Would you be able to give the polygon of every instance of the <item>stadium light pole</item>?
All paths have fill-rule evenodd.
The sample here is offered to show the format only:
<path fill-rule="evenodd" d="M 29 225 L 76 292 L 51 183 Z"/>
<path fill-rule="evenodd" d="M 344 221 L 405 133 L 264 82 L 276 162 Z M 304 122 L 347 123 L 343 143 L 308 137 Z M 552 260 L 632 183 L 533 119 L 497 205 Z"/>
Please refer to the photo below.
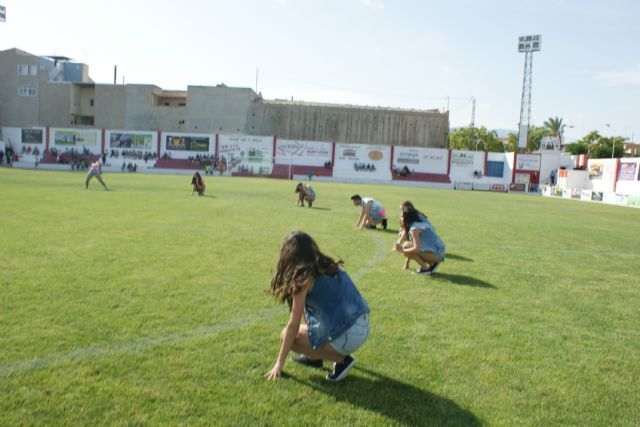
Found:
<path fill-rule="evenodd" d="M 525 53 L 524 76 L 523 81 L 519 127 L 518 148 L 522 148 L 526 150 L 528 135 L 528 129 L 530 124 L 531 112 L 532 73 L 533 52 L 541 51 L 541 35 L 528 35 L 526 36 L 520 36 L 518 42 L 518 52 Z"/>

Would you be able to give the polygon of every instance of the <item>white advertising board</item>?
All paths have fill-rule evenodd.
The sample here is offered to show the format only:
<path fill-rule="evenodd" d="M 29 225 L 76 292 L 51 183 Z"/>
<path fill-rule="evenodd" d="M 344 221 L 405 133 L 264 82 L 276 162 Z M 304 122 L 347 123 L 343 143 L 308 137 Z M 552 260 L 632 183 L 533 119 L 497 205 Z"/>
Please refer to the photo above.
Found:
<path fill-rule="evenodd" d="M 458 169 L 474 169 L 474 159 L 476 155 L 484 155 L 484 153 L 479 152 L 475 152 L 461 151 L 453 150 L 451 156 L 451 167 Z"/>
<path fill-rule="evenodd" d="M 58 151 L 68 149 L 82 150 L 83 147 L 93 153 L 99 153 L 101 148 L 99 143 L 100 139 L 98 130 L 72 129 L 51 129 L 51 145 L 56 147 Z"/>
<path fill-rule="evenodd" d="M 156 148 L 157 144 L 157 132 L 132 131 L 116 130 L 108 130 L 106 136 L 105 149 L 145 150 L 152 150 Z"/>
<path fill-rule="evenodd" d="M 335 147 L 335 155 L 334 176 L 348 178 L 375 179 L 391 179 L 390 166 L 390 162 L 391 150 L 390 146 L 355 144 L 347 144 L 337 143 Z"/>
<path fill-rule="evenodd" d="M 287 164 L 309 166 L 324 166 L 326 162 L 331 161 L 332 155 L 333 144 L 329 142 L 305 141 L 278 139 L 276 142 L 276 163 L 281 164 Z"/>
<path fill-rule="evenodd" d="M 517 154 L 516 159 L 516 164 L 515 169 L 525 171 L 539 171 L 541 163 L 541 156 L 538 154 Z"/>
<path fill-rule="evenodd" d="M 419 173 L 446 174 L 448 167 L 448 150 L 444 149 L 432 149 L 416 147 L 394 147 L 393 166 L 401 170 L 405 166 L 412 171 Z"/>
<path fill-rule="evenodd" d="M 258 136 L 239 136 L 219 135 L 218 156 L 221 160 L 223 158 L 229 163 L 229 167 L 232 171 L 239 172 L 260 173 L 267 174 L 271 173 L 273 162 L 273 137 L 268 136 L 264 137 Z"/>

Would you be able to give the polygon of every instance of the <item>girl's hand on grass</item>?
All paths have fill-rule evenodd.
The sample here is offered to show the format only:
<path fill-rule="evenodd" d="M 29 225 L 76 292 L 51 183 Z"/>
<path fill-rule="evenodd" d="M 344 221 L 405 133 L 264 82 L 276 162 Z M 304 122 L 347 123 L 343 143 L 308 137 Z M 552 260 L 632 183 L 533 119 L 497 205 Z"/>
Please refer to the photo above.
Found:
<path fill-rule="evenodd" d="M 280 377 L 282 373 L 283 367 L 280 365 L 276 363 L 272 369 L 264 375 L 269 380 L 274 380 Z"/>

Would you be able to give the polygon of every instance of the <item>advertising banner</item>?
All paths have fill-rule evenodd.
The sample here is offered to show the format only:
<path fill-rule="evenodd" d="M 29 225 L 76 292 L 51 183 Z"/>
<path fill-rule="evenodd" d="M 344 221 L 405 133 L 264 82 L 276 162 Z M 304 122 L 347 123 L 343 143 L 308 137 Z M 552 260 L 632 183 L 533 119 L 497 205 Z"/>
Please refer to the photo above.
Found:
<path fill-rule="evenodd" d="M 636 207 L 640 207 L 640 196 L 631 196 L 631 195 L 627 197 L 627 205 L 630 206 Z"/>
<path fill-rule="evenodd" d="M 515 182 L 517 183 L 511 183 L 509 186 L 509 191 L 513 191 L 522 192 L 526 191 L 526 184 L 524 183 L 519 183 Z M 569 191 L 569 199 L 571 194 Z"/>
<path fill-rule="evenodd" d="M 452 168 L 465 168 L 472 169 L 474 164 L 474 155 L 477 153 L 469 152 L 457 151 L 453 150 L 451 156 L 451 164 Z M 483 155 L 485 153 L 478 153 Z"/>
<path fill-rule="evenodd" d="M 627 180 L 634 181 L 636 178 L 636 170 L 637 164 L 634 162 L 621 162 L 619 171 L 618 180 Z"/>
<path fill-rule="evenodd" d="M 336 145 L 336 165 L 340 164 L 344 167 L 350 168 L 351 167 L 356 168 L 370 166 L 377 170 L 389 170 L 390 146 L 351 144 L 344 144 L 340 143 Z"/>
<path fill-rule="evenodd" d="M 273 137 L 247 136 L 235 136 L 221 135 L 219 138 L 218 157 L 227 161 L 230 169 L 235 172 L 242 172 L 267 174 L 271 173 L 273 162 Z"/>
<path fill-rule="evenodd" d="M 473 190 L 473 182 L 457 181 L 455 182 L 454 183 L 454 189 L 457 190 Z"/>
<path fill-rule="evenodd" d="M 489 183 L 473 183 L 473 190 L 476 191 L 490 191 L 491 187 L 491 184 Z"/>
<path fill-rule="evenodd" d="M 356 162 L 368 164 L 374 164 L 378 168 L 384 168 L 389 169 L 390 146 L 351 144 L 344 144 L 340 143 L 336 145 L 336 160 L 340 160 L 346 162 Z"/>
<path fill-rule="evenodd" d="M 22 128 L 22 135 L 21 139 L 23 144 L 39 144 L 43 143 L 43 129 L 32 129 Z"/>
<path fill-rule="evenodd" d="M 581 191 L 583 191 L 579 188 L 572 188 L 572 190 L 571 195 L 572 199 L 581 199 Z"/>
<path fill-rule="evenodd" d="M 85 146 L 86 147 L 95 147 L 97 144 L 97 131 L 81 130 L 66 130 L 54 130 L 54 144 L 58 146 L 79 147 Z"/>
<path fill-rule="evenodd" d="M 148 150 L 153 149 L 153 133 L 142 133 L 120 132 L 110 132 L 109 139 L 109 148 L 120 148 L 133 149 Z"/>
<path fill-rule="evenodd" d="M 391 147 L 378 145 L 353 144 L 337 143 L 335 146 L 335 154 L 334 177 L 351 178 L 382 179 L 386 180 L 391 179 L 390 163 L 391 151 Z"/>
<path fill-rule="evenodd" d="M 603 172 L 604 168 L 604 163 L 600 162 L 589 162 L 589 179 L 594 180 L 598 179 L 602 179 Z"/>
<path fill-rule="evenodd" d="M 310 166 L 323 166 L 332 159 L 332 154 L 333 144 L 329 142 L 303 141 L 279 139 L 276 143 L 276 151 L 275 155 L 277 163 Z"/>
<path fill-rule="evenodd" d="M 186 151 L 201 152 L 208 152 L 210 144 L 210 136 L 189 136 L 167 135 L 166 138 L 166 150 Z"/>
<path fill-rule="evenodd" d="M 592 197 L 592 191 L 590 190 L 581 190 L 581 194 L 580 198 L 581 200 L 590 201 Z"/>
<path fill-rule="evenodd" d="M 626 206 L 628 203 L 628 196 L 620 194 L 612 193 L 604 193 L 603 196 L 603 202 L 609 204 L 613 204 L 617 205 Z"/>
<path fill-rule="evenodd" d="M 525 171 L 540 171 L 541 157 L 539 154 L 517 154 L 516 161 L 516 165 L 515 169 Z"/>
<path fill-rule="evenodd" d="M 394 157 L 393 162 L 394 168 L 401 169 L 405 167 L 415 172 L 422 173 L 445 174 L 448 168 L 448 150 L 444 149 L 433 149 L 414 147 L 394 147 Z"/>

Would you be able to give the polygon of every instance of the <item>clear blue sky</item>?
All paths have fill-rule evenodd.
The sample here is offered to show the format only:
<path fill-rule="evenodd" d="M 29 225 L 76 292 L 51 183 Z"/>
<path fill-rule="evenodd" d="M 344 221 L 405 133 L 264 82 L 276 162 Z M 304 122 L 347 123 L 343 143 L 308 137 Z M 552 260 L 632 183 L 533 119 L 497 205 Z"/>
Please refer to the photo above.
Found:
<path fill-rule="evenodd" d="M 0 0 L 7 9 L 8 21 L 0 26 L 0 50 L 16 47 L 37 55 L 60 54 L 88 64 L 91 77 L 100 84 L 113 82 L 113 65 L 118 64 L 119 82 L 155 84 L 165 89 L 186 89 L 187 85 L 213 85 L 223 82 L 229 86 L 255 88 L 257 67 L 259 71 L 258 88 L 265 98 L 412 108 L 443 108 L 450 96 L 451 126 L 468 126 L 471 114 L 470 96 L 477 97 L 476 123 L 479 127 L 516 129 L 519 118 L 524 59 L 517 51 L 517 37 L 528 34 L 542 34 L 542 51 L 534 54 L 532 124 L 540 125 L 550 116 L 560 116 L 571 128 L 565 133 L 570 140 L 593 130 L 640 139 L 640 0 L 541 0 L 528 2 L 467 0 L 434 1 L 428 0 L 109 0 Z"/>

